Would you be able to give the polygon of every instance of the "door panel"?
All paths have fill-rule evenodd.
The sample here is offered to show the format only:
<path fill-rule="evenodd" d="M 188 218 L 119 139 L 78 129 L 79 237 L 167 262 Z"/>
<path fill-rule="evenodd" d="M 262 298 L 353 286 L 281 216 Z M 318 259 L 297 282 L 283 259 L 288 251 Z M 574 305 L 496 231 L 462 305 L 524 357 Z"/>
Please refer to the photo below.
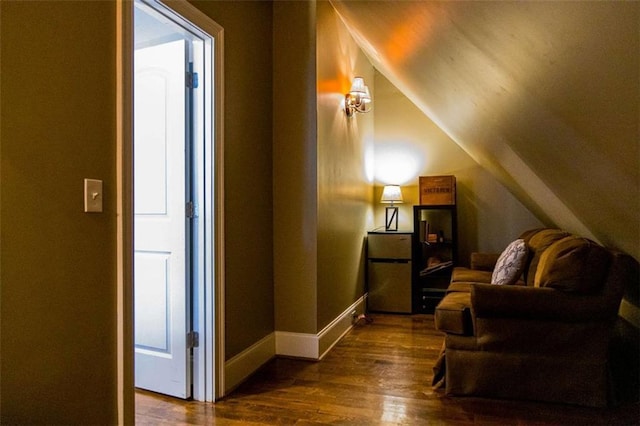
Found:
<path fill-rule="evenodd" d="M 135 340 L 135 386 L 153 391 L 182 398 L 190 397 L 191 379 L 189 350 L 187 346 L 187 335 L 190 319 L 188 314 L 187 221 L 185 213 L 186 193 L 185 120 L 186 96 L 185 90 L 186 46 L 184 39 L 135 51 L 134 128 L 134 183 L 135 228 L 134 232 Z"/>
<path fill-rule="evenodd" d="M 135 210 L 137 214 L 167 215 L 167 153 L 169 143 L 166 126 L 161 124 L 166 123 L 168 96 L 172 95 L 167 92 L 167 76 L 159 74 L 157 69 L 142 69 L 136 75 L 136 105 L 137 111 L 135 151 L 136 157 L 142 161 L 135 166 L 143 166 L 135 175 Z M 150 52 L 140 51 L 136 56 L 136 62 L 143 61 Z M 140 64 L 140 68 L 144 68 L 144 64 Z"/>
<path fill-rule="evenodd" d="M 171 310 L 169 293 L 170 293 L 169 267 L 170 253 L 153 253 L 137 252 L 135 260 L 136 269 L 135 282 L 135 304 L 136 320 L 135 324 L 136 348 L 145 349 L 158 352 L 170 353 L 171 337 L 169 333 L 170 327 L 170 319 L 169 314 Z"/>

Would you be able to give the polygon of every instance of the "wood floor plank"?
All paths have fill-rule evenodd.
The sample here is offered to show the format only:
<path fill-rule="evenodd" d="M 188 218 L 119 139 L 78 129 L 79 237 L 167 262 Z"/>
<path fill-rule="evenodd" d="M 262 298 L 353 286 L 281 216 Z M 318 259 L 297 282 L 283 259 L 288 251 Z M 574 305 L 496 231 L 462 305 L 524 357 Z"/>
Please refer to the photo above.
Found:
<path fill-rule="evenodd" d="M 136 423 L 142 425 L 330 425 L 567 425 L 640 425 L 640 408 L 638 404 L 606 409 L 595 409 L 557 404 L 475 398 L 453 398 L 431 388 L 432 368 L 441 348 L 443 336 L 434 329 L 432 315 L 379 315 L 371 315 L 372 323 L 361 321 L 319 363 L 285 358 L 270 361 L 230 395 L 214 404 L 179 400 L 143 391 L 136 392 Z"/>

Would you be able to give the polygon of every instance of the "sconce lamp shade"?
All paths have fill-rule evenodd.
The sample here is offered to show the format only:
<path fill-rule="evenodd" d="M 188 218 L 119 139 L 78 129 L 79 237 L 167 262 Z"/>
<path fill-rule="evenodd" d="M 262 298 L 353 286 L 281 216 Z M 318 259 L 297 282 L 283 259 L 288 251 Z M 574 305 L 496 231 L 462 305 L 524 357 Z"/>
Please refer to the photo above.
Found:
<path fill-rule="evenodd" d="M 364 94 L 361 95 L 361 99 L 363 103 L 368 104 L 372 101 L 371 100 L 369 89 L 368 86 L 365 86 Z"/>
<path fill-rule="evenodd" d="M 354 95 L 358 94 L 362 95 L 365 94 L 367 88 L 362 77 L 355 77 L 352 83 L 351 90 L 350 88 L 350 93 Z"/>
<path fill-rule="evenodd" d="M 353 80 L 350 91 L 345 96 L 344 106 L 346 114 L 349 117 L 353 116 L 356 112 L 361 113 L 366 113 L 371 111 L 371 103 L 372 101 L 369 89 L 362 77 L 355 77 Z"/>
<path fill-rule="evenodd" d="M 388 185 L 383 188 L 383 191 L 381 199 L 381 203 L 402 203 L 403 199 L 401 190 L 400 186 L 396 185 Z"/>

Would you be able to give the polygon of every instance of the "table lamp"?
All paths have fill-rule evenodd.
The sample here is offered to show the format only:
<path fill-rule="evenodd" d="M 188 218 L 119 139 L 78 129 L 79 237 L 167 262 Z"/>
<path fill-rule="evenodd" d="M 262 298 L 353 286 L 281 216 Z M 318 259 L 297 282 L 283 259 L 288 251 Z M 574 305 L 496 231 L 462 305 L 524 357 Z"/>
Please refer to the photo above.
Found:
<path fill-rule="evenodd" d="M 403 198 L 400 186 L 396 185 L 385 185 L 383 191 L 380 203 L 389 203 L 392 205 L 385 208 L 385 231 L 398 231 L 398 208 L 393 205 L 395 203 L 403 203 Z"/>

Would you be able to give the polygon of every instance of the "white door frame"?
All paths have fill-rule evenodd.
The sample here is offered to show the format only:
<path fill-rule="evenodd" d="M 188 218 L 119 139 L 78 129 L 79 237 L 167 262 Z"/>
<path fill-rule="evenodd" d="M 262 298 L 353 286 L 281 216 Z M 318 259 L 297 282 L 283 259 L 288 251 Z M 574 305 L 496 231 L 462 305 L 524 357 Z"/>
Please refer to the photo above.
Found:
<path fill-rule="evenodd" d="M 208 81 L 212 86 L 214 111 L 211 120 L 210 144 L 205 144 L 203 156 L 205 161 L 204 180 L 205 217 L 204 248 L 204 276 L 202 294 L 198 299 L 199 322 L 198 326 L 201 331 L 201 347 L 196 353 L 198 369 L 194 374 L 194 399 L 212 401 L 223 396 L 225 387 L 224 382 L 224 206 L 223 122 L 224 112 L 223 58 L 224 32 L 220 26 L 185 0 L 154 0 L 184 18 L 213 39 L 213 52 L 206 50 L 210 56 L 205 61 L 213 64 Z M 116 0 L 116 144 L 117 266 L 117 398 L 119 424 L 133 424 L 135 415 L 134 387 L 133 290 L 133 50 L 133 4 L 132 0 Z"/>

